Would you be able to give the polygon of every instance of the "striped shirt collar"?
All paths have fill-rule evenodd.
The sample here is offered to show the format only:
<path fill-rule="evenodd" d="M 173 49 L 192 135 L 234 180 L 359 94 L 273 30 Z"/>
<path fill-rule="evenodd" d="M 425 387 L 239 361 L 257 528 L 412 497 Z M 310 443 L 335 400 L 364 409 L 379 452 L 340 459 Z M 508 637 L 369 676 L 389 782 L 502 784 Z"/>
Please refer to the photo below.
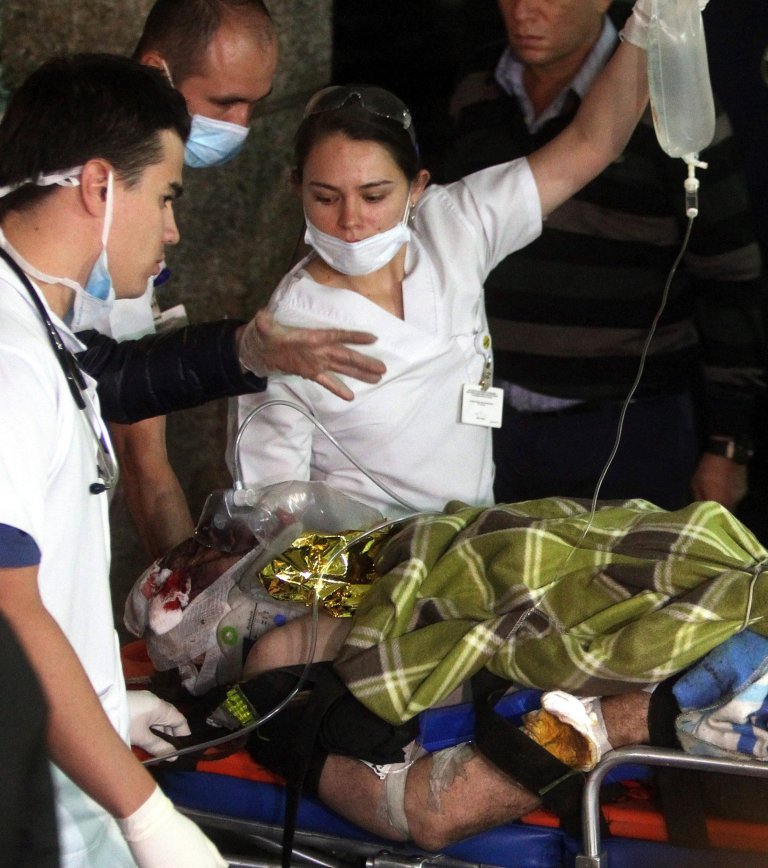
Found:
<path fill-rule="evenodd" d="M 535 117 L 533 108 L 523 85 L 523 65 L 509 46 L 503 52 L 495 70 L 496 81 L 505 92 L 516 97 L 522 109 L 526 125 L 531 133 L 537 132 L 543 124 L 560 114 L 571 91 L 582 99 L 614 51 L 618 39 L 617 30 L 606 15 L 600 36 L 578 72 L 571 82 L 539 117 Z"/>

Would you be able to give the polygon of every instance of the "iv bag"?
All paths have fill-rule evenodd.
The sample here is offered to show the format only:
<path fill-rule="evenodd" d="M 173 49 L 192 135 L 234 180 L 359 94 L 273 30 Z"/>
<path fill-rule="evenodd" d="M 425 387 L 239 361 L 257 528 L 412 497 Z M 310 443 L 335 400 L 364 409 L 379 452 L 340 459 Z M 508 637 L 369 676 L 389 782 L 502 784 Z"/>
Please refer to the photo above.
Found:
<path fill-rule="evenodd" d="M 714 102 L 711 89 L 704 31 L 698 0 L 653 0 L 649 26 L 647 58 L 651 108 L 656 133 L 660 146 L 671 157 L 692 157 L 710 144 L 714 135 L 715 125 Z"/>

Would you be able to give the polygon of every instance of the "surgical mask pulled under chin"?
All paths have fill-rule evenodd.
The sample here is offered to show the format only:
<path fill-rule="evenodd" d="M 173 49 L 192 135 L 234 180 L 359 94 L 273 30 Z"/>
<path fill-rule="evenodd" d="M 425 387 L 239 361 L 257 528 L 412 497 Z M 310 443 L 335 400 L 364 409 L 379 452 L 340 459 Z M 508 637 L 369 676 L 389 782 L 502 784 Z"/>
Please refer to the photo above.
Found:
<path fill-rule="evenodd" d="M 95 329 L 108 335 L 110 334 L 109 319 L 116 298 L 109 271 L 106 246 L 111 226 L 113 207 L 113 174 L 110 170 L 107 183 L 104 220 L 102 228 L 100 254 L 89 275 L 85 286 L 70 278 L 50 275 L 36 268 L 11 247 L 10 243 L 3 239 L 3 245 L 27 274 L 43 283 L 60 284 L 74 290 L 75 296 L 73 308 L 66 320 L 73 332 Z M 65 173 L 58 175 L 37 179 L 38 184 L 56 183 L 65 186 L 80 183 L 74 179 L 75 169 L 69 176 Z"/>
<path fill-rule="evenodd" d="M 226 163 L 241 152 L 250 128 L 241 125 L 196 114 L 192 116 L 190 133 L 185 145 L 184 161 L 187 166 L 195 168 L 213 167 Z"/>
<path fill-rule="evenodd" d="M 404 244 L 411 240 L 411 232 L 407 224 L 410 207 L 409 202 L 402 220 L 390 229 L 356 242 L 348 242 L 323 232 L 313 225 L 305 215 L 306 227 L 305 242 L 312 247 L 325 262 L 337 271 L 349 276 L 359 276 L 372 273 L 390 262 Z"/>

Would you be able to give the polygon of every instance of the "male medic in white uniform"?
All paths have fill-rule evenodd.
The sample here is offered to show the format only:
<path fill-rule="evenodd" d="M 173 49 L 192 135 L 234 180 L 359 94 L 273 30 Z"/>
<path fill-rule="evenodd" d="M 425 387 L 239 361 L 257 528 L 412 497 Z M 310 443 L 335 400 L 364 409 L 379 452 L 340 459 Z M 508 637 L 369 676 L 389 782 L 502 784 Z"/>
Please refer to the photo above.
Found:
<path fill-rule="evenodd" d="M 50 62 L 31 75 L 12 98 L 0 126 L 0 404 L 0 610 L 16 633 L 43 687 L 50 711 L 47 742 L 52 760 L 63 866 L 159 868 L 226 865 L 213 844 L 171 805 L 127 744 L 144 742 L 149 724 L 163 724 L 174 732 L 184 721 L 173 708 L 142 691 L 138 706 L 127 700 L 109 599 L 109 534 L 105 488 L 114 483 L 115 469 L 109 460 L 107 439 L 99 435 L 98 405 L 93 382 L 79 370 L 71 354 L 82 348 L 64 320 L 86 316 L 92 297 L 84 288 L 111 284 L 118 295 L 139 296 L 162 260 L 165 245 L 178 242 L 172 204 L 181 191 L 183 144 L 190 126 L 184 100 L 162 74 L 124 58 L 94 55 Z M 164 706 L 168 717 L 162 721 L 155 712 Z"/>

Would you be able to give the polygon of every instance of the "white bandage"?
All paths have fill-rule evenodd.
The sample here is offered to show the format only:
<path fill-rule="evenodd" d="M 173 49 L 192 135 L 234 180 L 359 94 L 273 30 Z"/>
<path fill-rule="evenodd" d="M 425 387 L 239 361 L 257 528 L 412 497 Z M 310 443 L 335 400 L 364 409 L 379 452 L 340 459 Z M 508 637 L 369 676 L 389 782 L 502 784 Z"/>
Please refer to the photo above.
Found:
<path fill-rule="evenodd" d="M 560 720 L 569 725 L 587 740 L 590 755 L 589 766 L 583 770 L 589 770 L 597 764 L 604 753 L 612 750 L 602 714 L 601 705 L 599 698 L 579 698 L 562 691 L 553 691 L 542 694 L 541 707 Z"/>
<path fill-rule="evenodd" d="M 378 818 L 386 822 L 405 839 L 410 840 L 410 832 L 405 809 L 405 791 L 408 772 L 417 759 L 425 755 L 427 751 L 418 743 L 412 740 L 403 750 L 404 758 L 402 762 L 379 765 L 363 760 L 359 761 L 369 767 L 384 784 L 381 800 L 377 812 Z"/>

